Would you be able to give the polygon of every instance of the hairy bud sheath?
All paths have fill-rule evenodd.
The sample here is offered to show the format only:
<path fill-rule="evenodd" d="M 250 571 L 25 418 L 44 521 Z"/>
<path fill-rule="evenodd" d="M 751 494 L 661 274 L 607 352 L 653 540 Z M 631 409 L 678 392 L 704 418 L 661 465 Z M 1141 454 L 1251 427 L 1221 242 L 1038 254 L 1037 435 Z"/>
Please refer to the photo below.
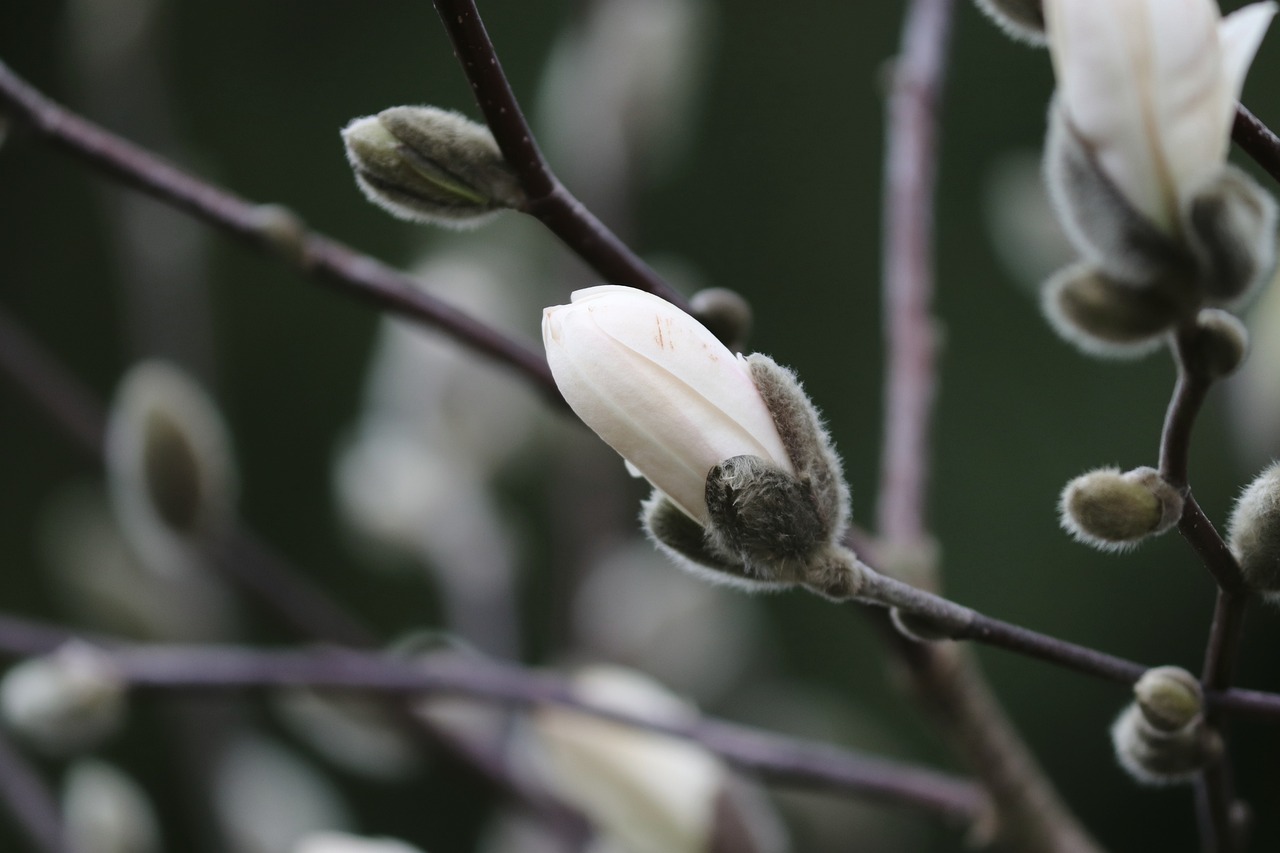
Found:
<path fill-rule="evenodd" d="M 553 376 L 573 410 L 657 489 L 643 511 L 646 527 L 659 545 L 680 564 L 718 580 L 752 588 L 776 588 L 801 582 L 831 597 L 848 597 L 858 585 L 860 564 L 838 544 L 848 519 L 848 494 L 836 456 L 817 413 L 793 375 L 763 355 L 736 356 L 695 319 L 655 296 L 629 288 L 606 286 L 576 292 L 570 305 L 547 308 L 542 329 Z"/>
<path fill-rule="evenodd" d="M 1112 737 L 1118 762 L 1136 781 L 1152 785 L 1164 785 L 1190 781 L 1205 764 L 1219 756 L 1222 748 L 1220 738 L 1203 724 L 1203 695 L 1198 681 L 1189 673 L 1177 667 L 1159 667 L 1147 671 L 1134 686 L 1135 701 L 1123 711 L 1112 727 Z"/>
<path fill-rule="evenodd" d="M 349 162 L 361 189 L 369 200 L 400 219 L 457 227 L 480 225 L 501 209 L 519 207 L 526 199 L 517 179 L 503 157 L 489 129 L 457 113 L 430 106 L 400 106 L 351 121 L 342 132 Z"/>
<path fill-rule="evenodd" d="M 1280 603 L 1280 463 L 1273 463 L 1247 486 L 1239 498 L 1228 523 L 1228 544 L 1239 562 L 1246 585 L 1273 603 Z"/>
<path fill-rule="evenodd" d="M 978 7 L 990 17 L 1007 33 L 1013 38 L 1034 45 L 1043 45 L 1045 41 L 1045 20 L 1042 0 L 976 0 Z"/>
<path fill-rule="evenodd" d="M 1063 491 L 1060 503 L 1061 525 L 1077 540 L 1103 550 L 1121 551 L 1133 547 L 1148 536 L 1165 532 L 1175 525 L 1182 513 L 1183 499 L 1179 492 L 1165 481 L 1155 469 L 1145 467 L 1122 473 L 1118 468 L 1100 468 L 1072 480 Z"/>

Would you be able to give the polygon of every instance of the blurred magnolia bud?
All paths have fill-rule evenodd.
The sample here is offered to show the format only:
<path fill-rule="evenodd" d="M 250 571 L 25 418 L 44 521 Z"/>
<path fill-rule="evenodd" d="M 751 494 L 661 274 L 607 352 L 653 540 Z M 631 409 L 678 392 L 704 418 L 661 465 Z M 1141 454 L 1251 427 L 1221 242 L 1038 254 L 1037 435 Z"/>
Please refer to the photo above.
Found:
<path fill-rule="evenodd" d="M 1199 262 L 1202 283 L 1208 297 L 1217 304 L 1235 304 L 1268 279 L 1274 270 L 1277 218 L 1276 201 L 1245 173 L 1231 166 L 1225 166 L 1191 197 L 1187 218 L 1187 240 Z"/>
<path fill-rule="evenodd" d="M 341 796 L 331 783 L 312 766 L 277 742 L 258 735 L 245 735 L 230 743 L 216 767 L 212 778 L 213 809 L 232 853 L 296 853 L 296 846 L 304 837 L 324 831 L 347 829 L 351 822 Z"/>
<path fill-rule="evenodd" d="M 715 830 L 716 807 L 728 773 L 719 759 L 696 744 L 647 732 L 560 708 L 547 708 L 534 711 L 520 757 L 528 771 L 564 800 L 579 809 L 608 835 L 616 836 L 630 853 L 705 853 Z M 595 667 L 581 671 L 572 681 L 575 694 L 585 701 L 640 717 L 668 723 L 692 722 L 697 712 L 656 683 L 633 672 L 611 667 Z"/>
<path fill-rule="evenodd" d="M 1176 525 L 1182 513 L 1183 499 L 1179 491 L 1167 483 L 1155 469 L 1143 467 L 1122 473 L 1118 468 L 1099 468 L 1069 482 L 1060 497 L 1061 526 L 1077 540 L 1102 550 L 1122 551 L 1132 547 L 1148 536 L 1162 533 Z"/>
<path fill-rule="evenodd" d="M 976 0 L 978 7 L 989 16 L 1007 33 L 1016 39 L 1034 45 L 1043 45 L 1045 41 L 1045 20 L 1042 0 Z"/>
<path fill-rule="evenodd" d="M 1042 309 L 1050 324 L 1061 337 L 1085 352 L 1096 356 L 1123 358 L 1140 356 L 1154 349 L 1190 307 L 1186 299 L 1172 288 L 1160 286 L 1138 287 L 1118 282 L 1084 262 L 1063 269 L 1048 281 L 1042 293 Z"/>
<path fill-rule="evenodd" d="M 306 836 L 293 848 L 292 853 L 422 853 L 419 849 L 399 840 L 387 838 L 369 838 L 336 832 L 322 832 Z"/>
<path fill-rule="evenodd" d="M 385 703 L 354 696 L 324 693 L 300 688 L 276 693 L 274 704 L 277 714 L 288 727 L 319 754 L 334 764 L 354 774 L 372 779 L 391 781 L 404 779 L 420 769 L 420 750 L 401 723 L 390 714 Z"/>
<path fill-rule="evenodd" d="M 1210 182 L 1224 164 L 1234 112 L 1248 67 L 1276 8 L 1274 2 L 1256 3 L 1222 18 L 1213 0 L 1193 0 L 1172 8 L 1163 0 L 1044 0 L 1049 46 L 1065 118 L 1107 178 L 1140 214 L 1165 234 L 1178 234 L 1193 193 Z M 1135 56 L 1145 57 L 1144 73 L 1133 73 Z"/>
<path fill-rule="evenodd" d="M 96 760 L 82 760 L 72 766 L 65 777 L 62 799 L 62 809 L 68 848 L 76 853 L 159 853 L 161 846 L 158 820 L 148 796 L 131 778 L 112 765 Z"/>
<path fill-rule="evenodd" d="M 26 741 L 50 755 L 69 755 L 91 748 L 116 731 L 124 721 L 126 683 L 107 653 L 83 642 L 72 641 L 49 655 L 24 661 L 11 668 L 0 682 L 0 709 L 7 724 Z"/>
<path fill-rule="evenodd" d="M 526 198 L 513 171 L 506 162 L 488 128 L 457 113 L 430 106 L 400 106 L 384 110 L 376 115 L 354 119 L 341 131 L 349 160 L 360 188 L 369 200 L 400 219 L 459 227 L 479 225 L 504 208 L 520 208 Z"/>
<path fill-rule="evenodd" d="M 1189 360 L 1193 362 L 1192 369 L 1196 369 L 1215 379 L 1231 375 L 1244 360 L 1248 349 L 1248 333 L 1243 323 L 1233 315 L 1221 309 L 1204 309 L 1197 315 L 1196 326 L 1197 333 L 1191 342 Z"/>
<path fill-rule="evenodd" d="M 1133 687 L 1138 706 L 1146 720 L 1160 730 L 1172 732 L 1185 728 L 1196 720 L 1203 712 L 1203 694 L 1199 680 L 1182 668 L 1169 666 L 1148 669 Z"/>
<path fill-rule="evenodd" d="M 146 565 L 154 571 L 180 571 L 191 566 L 193 547 L 216 538 L 233 523 L 237 484 L 229 433 L 214 402 L 182 370 L 164 362 L 143 362 L 134 366 L 122 379 L 112 403 L 105 441 L 107 470 L 112 502 L 123 530 Z"/>
<path fill-rule="evenodd" d="M 607 286 L 574 292 L 572 304 L 544 311 L 543 336 L 553 377 L 573 410 L 657 489 L 643 511 L 648 532 L 677 562 L 714 580 L 751 588 L 775 588 L 800 583 L 833 598 L 850 597 L 861 584 L 861 564 L 838 543 L 848 520 L 848 493 L 837 457 L 816 411 L 794 376 L 764 355 L 735 356 L 696 320 L 658 297 L 630 288 Z"/>
<path fill-rule="evenodd" d="M 1228 544 L 1239 563 L 1246 585 L 1272 602 L 1280 601 L 1280 463 L 1273 463 L 1246 487 L 1238 499 L 1228 523 Z"/>
<path fill-rule="evenodd" d="M 725 288 L 707 288 L 694 293 L 690 300 L 692 316 L 732 350 L 739 351 L 745 347 L 752 328 L 753 315 L 750 303 L 735 291 Z"/>
<path fill-rule="evenodd" d="M 1134 687 L 1136 700 L 1123 711 L 1111 729 L 1118 762 L 1132 777 L 1145 784 L 1160 785 L 1189 781 L 1208 763 L 1221 754 L 1221 739 L 1203 724 L 1203 696 L 1198 681 L 1186 671 L 1176 667 L 1159 667 L 1147 671 Z"/>

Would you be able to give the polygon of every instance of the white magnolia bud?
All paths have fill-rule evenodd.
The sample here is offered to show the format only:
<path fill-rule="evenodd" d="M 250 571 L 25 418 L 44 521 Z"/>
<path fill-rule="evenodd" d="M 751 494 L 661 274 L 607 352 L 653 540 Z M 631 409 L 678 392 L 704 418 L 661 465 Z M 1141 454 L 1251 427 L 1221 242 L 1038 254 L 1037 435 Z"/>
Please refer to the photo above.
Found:
<path fill-rule="evenodd" d="M 716 826 L 716 806 L 726 781 L 727 770 L 719 759 L 698 745 L 562 709 L 546 708 L 534 713 L 523 757 L 530 770 L 567 802 L 584 812 L 605 834 L 618 838 L 630 853 L 706 853 Z M 692 721 L 697 711 L 646 677 L 620 668 L 597 667 L 582 671 L 573 681 L 575 694 L 595 704 L 659 721 L 674 722 Z"/>
<path fill-rule="evenodd" d="M 0 712 L 9 726 L 31 744 L 53 755 L 63 755 L 91 748 L 119 727 L 124 717 L 126 685 L 111 659 L 105 652 L 81 642 L 71 642 L 50 655 L 25 661 L 12 668 L 0 683 Z"/>
<path fill-rule="evenodd" d="M 388 838 L 368 838 L 337 832 L 322 832 L 305 836 L 294 849 L 292 853 L 422 853 L 419 849 L 401 841 Z"/>
<path fill-rule="evenodd" d="M 736 456 L 755 456 L 788 473 L 795 473 L 773 419 L 743 358 L 735 355 L 692 317 L 660 298 L 629 287 L 602 286 L 573 292 L 571 305 L 550 307 L 543 314 L 543 336 L 552 373 L 562 393 L 577 415 L 688 516 L 704 526 L 709 519 L 705 495 L 707 475 L 717 464 Z"/>
<path fill-rule="evenodd" d="M 148 796 L 131 778 L 113 766 L 97 760 L 82 760 L 71 767 L 65 780 L 62 800 L 63 814 L 69 848 L 77 853 L 156 853 L 161 849 L 158 820 Z"/>
<path fill-rule="evenodd" d="M 1239 563 L 1246 585 L 1272 602 L 1280 601 L 1280 463 L 1273 463 L 1244 489 L 1228 522 L 1228 542 Z"/>
<path fill-rule="evenodd" d="M 1066 119 L 1120 193 L 1153 224 L 1170 234 L 1180 232 L 1182 214 L 1192 193 L 1212 179 L 1225 161 L 1231 125 L 1247 69 L 1277 6 L 1272 2 L 1256 3 L 1222 18 L 1213 0 L 1044 0 L 1048 40 Z"/>

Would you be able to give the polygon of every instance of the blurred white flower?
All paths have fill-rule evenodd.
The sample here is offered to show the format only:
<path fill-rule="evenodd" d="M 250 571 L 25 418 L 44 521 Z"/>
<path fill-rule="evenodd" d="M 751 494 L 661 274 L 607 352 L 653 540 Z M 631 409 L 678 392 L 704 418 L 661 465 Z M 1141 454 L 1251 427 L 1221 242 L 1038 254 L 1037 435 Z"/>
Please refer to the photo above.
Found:
<path fill-rule="evenodd" d="M 719 759 L 696 744 L 643 731 L 559 708 L 542 708 L 531 715 L 527 735 L 517 755 L 531 773 L 564 800 L 583 811 L 606 835 L 615 837 L 628 853 L 705 853 L 716 829 L 716 805 L 726 782 L 727 770 Z M 586 701 L 656 721 L 677 722 L 693 720 L 697 711 L 651 680 L 621 668 L 599 667 L 582 670 L 573 680 L 574 692 Z"/>
<path fill-rule="evenodd" d="M 543 321 L 543 338 L 554 379 L 575 413 L 648 480 L 693 519 L 704 525 L 708 520 L 705 495 L 707 473 L 718 463 L 739 455 L 755 455 L 790 473 L 794 470 L 773 421 L 743 359 L 731 352 L 696 320 L 660 298 L 630 287 L 602 286 L 573 292 L 572 304 L 546 308 Z"/>
<path fill-rule="evenodd" d="M 215 770 L 213 782 L 213 806 L 232 853 L 295 853 L 296 844 L 307 835 L 328 830 L 345 830 L 351 823 L 346 807 L 334 786 L 310 764 L 277 742 L 258 735 L 244 735 L 228 746 Z"/>
<path fill-rule="evenodd" d="M 278 716 L 290 729 L 320 755 L 349 772 L 376 780 L 393 781 L 406 779 L 421 767 L 420 750 L 401 722 L 391 717 L 385 703 L 357 696 L 326 693 L 301 688 L 275 693 L 273 704 Z"/>
<path fill-rule="evenodd" d="M 0 710 L 7 725 L 28 742 L 50 755 L 68 755 L 91 748 L 116 731 L 123 724 L 127 685 L 108 654 L 83 642 L 73 640 L 49 655 L 24 661 L 9 670 L 0 682 Z"/>
<path fill-rule="evenodd" d="M 115 767 L 102 761 L 85 759 L 72 765 L 65 778 L 62 799 L 63 816 L 68 847 L 75 853 L 157 853 L 161 848 L 158 821 L 153 807 L 145 792 L 127 775 Z"/>
<path fill-rule="evenodd" d="M 401 841 L 388 838 L 369 838 L 336 832 L 323 832 L 307 836 L 297 844 L 291 853 L 422 853 L 419 849 Z"/>
<path fill-rule="evenodd" d="M 1180 230 L 1180 214 L 1189 196 L 1215 175 L 1225 161 L 1234 110 L 1250 63 L 1277 7 L 1273 2 L 1255 3 L 1222 18 L 1214 0 L 1044 0 L 1047 32 L 1064 116 L 1105 173 L 1130 203 L 1156 226 L 1172 234 Z"/>

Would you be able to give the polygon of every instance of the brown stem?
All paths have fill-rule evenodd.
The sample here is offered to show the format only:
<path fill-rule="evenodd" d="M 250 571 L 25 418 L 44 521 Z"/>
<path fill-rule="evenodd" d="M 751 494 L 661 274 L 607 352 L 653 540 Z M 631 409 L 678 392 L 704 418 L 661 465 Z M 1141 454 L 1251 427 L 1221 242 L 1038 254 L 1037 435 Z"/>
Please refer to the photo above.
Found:
<path fill-rule="evenodd" d="M 335 240 L 310 231 L 284 210 L 253 204 L 224 189 L 193 176 L 156 155 L 80 117 L 46 97 L 0 62 L 0 105 L 10 117 L 28 124 L 42 138 L 117 180 L 185 212 L 264 251 L 281 257 L 316 281 L 325 284 L 387 312 L 429 324 L 472 349 L 514 369 L 552 401 L 564 405 L 541 352 L 511 338 L 422 291 L 416 280 Z"/>
<path fill-rule="evenodd" d="M 689 303 L 588 210 L 560 182 L 545 159 L 516 98 L 473 0 L 433 0 L 478 104 L 507 162 L 515 171 L 529 200 L 524 211 L 536 217 L 608 283 L 631 286 L 651 292 L 687 311 Z"/>
<path fill-rule="evenodd" d="M 1242 104 L 1238 103 L 1232 129 L 1232 136 L 1237 145 L 1274 179 L 1280 182 L 1280 138 Z"/>

